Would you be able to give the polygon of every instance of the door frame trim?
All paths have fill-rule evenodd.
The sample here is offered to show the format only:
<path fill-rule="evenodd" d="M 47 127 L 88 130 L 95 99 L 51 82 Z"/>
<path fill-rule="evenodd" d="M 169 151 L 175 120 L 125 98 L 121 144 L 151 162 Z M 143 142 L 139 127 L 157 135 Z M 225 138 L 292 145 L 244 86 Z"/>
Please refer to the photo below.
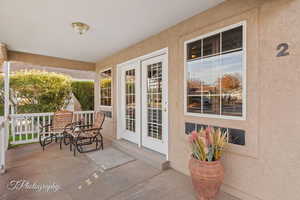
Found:
<path fill-rule="evenodd" d="M 167 102 L 169 102 L 168 95 L 168 84 L 169 86 L 168 77 L 168 47 L 149 53 L 142 56 L 131 59 L 124 62 L 116 65 L 116 76 L 117 80 L 116 87 L 116 103 L 117 113 L 120 113 L 121 109 L 121 92 L 117 92 L 121 90 L 121 68 L 125 66 L 127 66 L 131 64 L 138 64 L 140 76 L 141 76 L 141 67 L 142 61 L 158 56 L 165 55 L 166 57 L 166 63 L 165 68 L 162 73 L 167 73 L 166 77 L 165 75 L 167 85 L 166 86 L 166 96 Z M 166 159 L 169 160 L 169 122 L 168 118 L 169 112 L 169 104 L 166 105 L 167 110 L 166 119 L 166 123 L 165 128 L 167 133 L 166 138 L 167 147 L 166 150 Z M 117 139 L 121 139 L 121 128 L 120 124 L 122 115 L 118 114 L 116 120 Z M 140 149 L 142 147 L 142 143 L 141 130 L 140 130 L 138 145 Z M 141 113 L 140 115 L 140 119 L 142 119 Z M 141 99 L 141 94 L 140 97 Z"/>

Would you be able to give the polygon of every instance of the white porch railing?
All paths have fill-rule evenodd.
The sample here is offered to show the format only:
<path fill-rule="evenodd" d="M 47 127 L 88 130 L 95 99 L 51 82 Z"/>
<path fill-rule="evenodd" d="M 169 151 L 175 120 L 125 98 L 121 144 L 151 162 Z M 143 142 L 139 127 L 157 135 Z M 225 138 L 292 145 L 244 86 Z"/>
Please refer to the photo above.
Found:
<path fill-rule="evenodd" d="M 40 126 L 45 125 L 50 123 L 53 117 L 54 113 L 32 113 L 30 114 L 14 114 L 10 115 L 11 119 L 10 134 L 10 143 L 13 144 L 23 144 L 37 142 L 39 141 Z M 75 112 L 74 113 L 74 121 L 77 121 L 81 119 L 84 123 L 85 124 L 91 124 L 93 121 L 94 115 L 94 111 L 77 111 Z"/>

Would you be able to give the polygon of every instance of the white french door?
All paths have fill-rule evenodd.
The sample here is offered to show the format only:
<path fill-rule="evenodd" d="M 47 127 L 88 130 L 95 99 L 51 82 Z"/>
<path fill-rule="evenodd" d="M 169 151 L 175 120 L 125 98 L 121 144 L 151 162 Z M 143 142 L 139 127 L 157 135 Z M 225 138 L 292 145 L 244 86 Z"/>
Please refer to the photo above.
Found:
<path fill-rule="evenodd" d="M 139 145 L 167 155 L 168 147 L 168 85 L 167 53 L 154 57 L 149 55 L 149 58 L 137 59 L 133 62 L 119 65 L 118 79 L 119 85 L 118 107 L 120 110 L 120 114 L 118 120 L 118 136 Z"/>
<path fill-rule="evenodd" d="M 141 92 L 142 98 L 142 145 L 150 149 L 157 151 L 161 153 L 166 154 L 168 146 L 167 144 L 168 134 L 168 117 L 167 119 L 168 112 L 167 107 L 168 109 L 167 94 L 168 94 L 167 87 L 167 60 L 166 55 L 163 55 L 148 59 L 142 62 L 142 88 Z"/>
<path fill-rule="evenodd" d="M 137 144 L 139 144 L 140 138 L 140 80 L 140 71 L 137 63 L 132 63 L 128 65 L 121 68 L 120 75 L 120 105 L 121 110 L 120 115 L 121 113 L 120 126 L 120 136 L 125 139 Z"/>

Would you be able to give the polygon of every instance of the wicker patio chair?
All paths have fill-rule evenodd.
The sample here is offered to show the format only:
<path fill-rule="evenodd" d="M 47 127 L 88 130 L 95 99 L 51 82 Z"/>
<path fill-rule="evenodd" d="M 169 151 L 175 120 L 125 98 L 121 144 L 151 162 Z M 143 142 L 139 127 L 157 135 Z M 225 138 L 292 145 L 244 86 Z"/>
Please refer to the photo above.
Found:
<path fill-rule="evenodd" d="M 71 144 L 70 148 L 71 150 L 73 145 L 74 146 L 73 151 L 75 157 L 77 151 L 80 153 L 84 153 L 93 151 L 100 150 L 100 147 L 103 151 L 103 137 L 101 133 L 102 127 L 105 120 L 105 114 L 101 112 L 95 112 L 95 114 L 94 121 L 91 127 L 91 125 L 77 125 L 70 135 L 71 135 Z M 87 149 L 86 150 L 87 146 L 94 144 L 95 144 L 95 148 L 91 148 Z"/>
<path fill-rule="evenodd" d="M 67 131 L 67 127 L 71 125 L 69 124 L 72 124 L 73 116 L 73 111 L 61 110 L 54 113 L 53 119 L 50 124 L 44 125 L 41 126 L 40 129 L 39 141 L 41 146 L 42 146 L 44 152 L 44 150 L 45 146 L 53 142 L 53 139 L 56 143 L 59 137 L 60 138 L 61 138 L 63 134 L 63 133 Z"/>

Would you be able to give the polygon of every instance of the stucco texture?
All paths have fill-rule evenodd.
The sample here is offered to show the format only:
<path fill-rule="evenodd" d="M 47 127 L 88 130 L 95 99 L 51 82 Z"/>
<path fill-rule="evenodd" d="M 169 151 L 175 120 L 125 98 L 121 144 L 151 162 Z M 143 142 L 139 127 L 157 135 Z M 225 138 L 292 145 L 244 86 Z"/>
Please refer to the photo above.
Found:
<path fill-rule="evenodd" d="M 116 82 L 116 65 L 126 61 L 152 52 L 168 46 L 169 56 L 169 159 L 172 167 L 181 172 L 188 174 L 187 164 L 189 157 L 189 149 L 184 131 L 184 125 L 186 121 L 232 128 L 244 129 L 246 133 L 246 145 L 243 147 L 231 144 L 222 161 L 225 167 L 225 181 L 222 189 L 242 199 L 249 200 L 259 199 L 266 200 L 300 199 L 300 195 L 298 191 L 300 187 L 300 136 L 299 132 L 300 122 L 297 118 L 300 110 L 300 90 L 296 88 L 300 83 L 299 57 L 300 53 L 300 0 L 228 0 L 219 5 L 182 22 L 162 32 L 98 62 L 95 67 L 98 72 L 107 67 L 113 67 L 114 86 Z M 231 120 L 184 116 L 184 61 L 183 42 L 190 39 L 245 20 L 247 24 L 247 44 L 246 51 L 247 63 L 246 67 L 247 105 L 246 120 Z M 276 46 L 281 43 L 288 43 L 290 56 L 276 57 L 277 51 Z M 110 137 L 116 138 L 116 117 L 112 118 Z M 118 114 L 115 97 L 113 99 L 113 117 Z M 99 105 L 99 94 L 96 93 L 96 105 Z M 113 92 L 114 97 L 118 92 L 115 88 Z"/>

